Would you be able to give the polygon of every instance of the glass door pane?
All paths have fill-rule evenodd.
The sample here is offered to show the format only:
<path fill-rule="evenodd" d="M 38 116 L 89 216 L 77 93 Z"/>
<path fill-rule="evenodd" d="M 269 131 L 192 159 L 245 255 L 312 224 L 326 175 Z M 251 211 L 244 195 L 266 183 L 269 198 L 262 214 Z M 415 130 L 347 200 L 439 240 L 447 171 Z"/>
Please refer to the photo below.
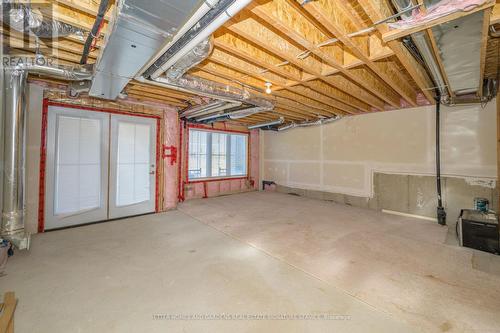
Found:
<path fill-rule="evenodd" d="M 108 134 L 109 114 L 59 107 L 49 107 L 48 120 L 48 128 L 46 178 L 47 197 L 46 204 L 46 229 L 57 228 L 107 219 L 107 178 L 108 156 Z"/>
<path fill-rule="evenodd" d="M 111 115 L 111 146 L 110 169 L 110 218 L 134 215 L 153 212 L 155 207 L 156 147 L 156 123 L 154 119 L 129 116 Z"/>

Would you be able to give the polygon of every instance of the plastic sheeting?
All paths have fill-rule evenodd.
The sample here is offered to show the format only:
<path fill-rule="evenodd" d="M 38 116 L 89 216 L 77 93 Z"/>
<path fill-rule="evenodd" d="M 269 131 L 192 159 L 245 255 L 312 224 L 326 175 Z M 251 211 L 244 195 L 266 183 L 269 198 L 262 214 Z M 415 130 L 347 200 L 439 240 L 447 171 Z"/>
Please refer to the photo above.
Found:
<path fill-rule="evenodd" d="M 31 34 L 41 38 L 50 38 L 65 37 L 71 35 L 75 35 L 79 37 L 83 40 L 84 31 L 69 24 L 44 18 L 42 14 L 36 12 L 29 7 L 19 3 L 15 3 L 7 1 L 3 1 L 2 6 L 3 7 L 2 20 L 5 24 L 18 31 Z"/>

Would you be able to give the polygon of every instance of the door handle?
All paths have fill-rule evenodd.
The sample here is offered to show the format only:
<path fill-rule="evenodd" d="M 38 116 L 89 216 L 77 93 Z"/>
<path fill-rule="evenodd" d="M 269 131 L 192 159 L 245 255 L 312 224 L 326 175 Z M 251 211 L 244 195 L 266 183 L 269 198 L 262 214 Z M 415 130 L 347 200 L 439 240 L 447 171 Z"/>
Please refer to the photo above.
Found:
<path fill-rule="evenodd" d="M 149 173 L 150 175 L 154 175 L 155 173 L 155 171 L 150 171 Z"/>

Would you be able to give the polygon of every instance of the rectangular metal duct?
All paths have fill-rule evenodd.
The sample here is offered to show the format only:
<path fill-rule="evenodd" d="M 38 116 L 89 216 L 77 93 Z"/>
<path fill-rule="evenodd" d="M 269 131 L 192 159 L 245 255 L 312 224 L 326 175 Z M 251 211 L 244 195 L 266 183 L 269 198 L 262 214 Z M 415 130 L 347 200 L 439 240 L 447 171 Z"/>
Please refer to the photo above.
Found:
<path fill-rule="evenodd" d="M 481 43 L 481 39 L 484 16 L 482 11 L 433 27 L 432 30 L 436 39 L 437 45 L 440 51 L 444 67 L 448 77 L 452 91 L 458 95 L 478 92 L 480 81 Z"/>
<path fill-rule="evenodd" d="M 129 81 L 137 75 L 147 60 L 153 57 L 163 45 L 173 39 L 175 35 L 190 19 L 199 8 L 204 4 L 204 0 L 157 0 L 153 1 L 135 0 L 119 0 L 109 26 L 104 45 L 99 56 L 89 94 L 96 97 L 115 100 Z"/>
<path fill-rule="evenodd" d="M 450 86 L 450 90 L 454 93 L 458 95 L 477 92 L 480 85 L 480 74 L 481 40 L 484 12 L 479 12 L 455 20 L 432 27 L 432 29 L 439 52 Z M 417 47 L 427 66 L 442 96 L 446 94 L 445 83 L 437 63 L 432 53 L 430 45 L 424 32 L 419 32 L 411 35 L 412 39 Z M 391 0 L 399 12 L 418 1 L 416 0 Z M 428 9 L 432 7 L 442 4 L 441 0 L 424 0 L 423 2 Z M 408 13 L 402 17 L 405 18 L 412 16 Z"/>

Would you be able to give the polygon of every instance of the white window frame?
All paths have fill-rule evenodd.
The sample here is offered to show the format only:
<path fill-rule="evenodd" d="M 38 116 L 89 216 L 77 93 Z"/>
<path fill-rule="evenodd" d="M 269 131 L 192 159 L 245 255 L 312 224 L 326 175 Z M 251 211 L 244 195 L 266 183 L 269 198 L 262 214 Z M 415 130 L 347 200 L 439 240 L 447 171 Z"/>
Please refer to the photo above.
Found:
<path fill-rule="evenodd" d="M 228 179 L 232 179 L 247 178 L 249 173 L 249 161 L 250 157 L 249 148 L 249 143 L 250 137 L 249 133 L 206 129 L 194 127 L 188 127 L 187 164 L 187 182 L 194 182 L 215 180 Z M 246 139 L 246 146 L 245 173 L 237 175 L 211 176 L 212 170 L 212 133 L 227 134 L 226 151 L 226 162 L 227 166 L 226 170 L 231 170 L 231 151 L 230 136 L 244 136 Z M 190 174 L 189 170 L 190 170 L 189 162 L 190 156 L 190 151 L 189 147 L 191 138 L 191 131 L 205 132 L 209 134 L 207 138 L 206 161 L 207 177 L 197 177 L 193 178 L 189 176 Z"/>

